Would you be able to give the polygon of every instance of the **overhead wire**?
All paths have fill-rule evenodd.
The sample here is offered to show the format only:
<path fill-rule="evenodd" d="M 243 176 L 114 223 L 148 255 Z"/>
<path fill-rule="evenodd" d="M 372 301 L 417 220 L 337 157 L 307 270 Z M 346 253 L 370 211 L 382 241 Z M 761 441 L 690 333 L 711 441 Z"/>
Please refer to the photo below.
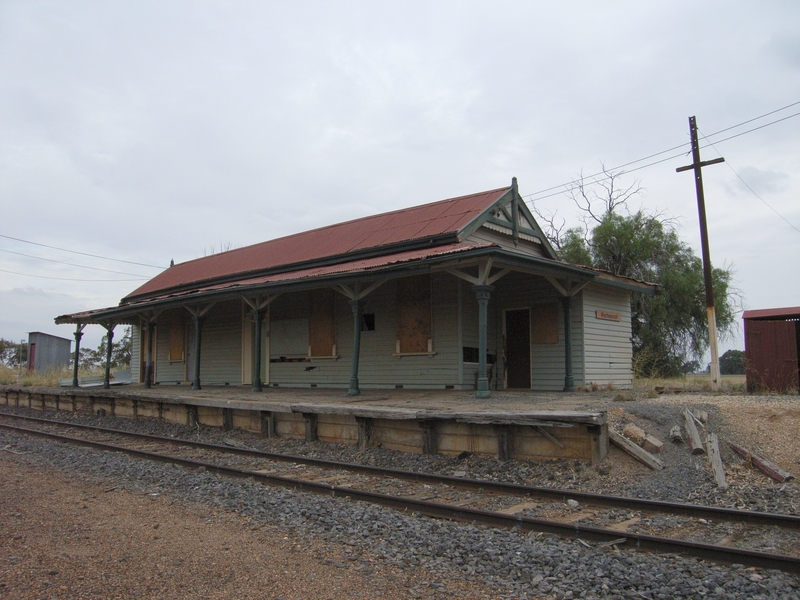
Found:
<path fill-rule="evenodd" d="M 71 266 L 81 268 L 99 271 L 116 274 L 132 276 L 138 278 L 147 279 L 148 277 L 142 275 L 105 269 L 56 260 L 18 252 L 1 248 L 0 251 L 29 258 Z"/>
<path fill-rule="evenodd" d="M 741 176 L 733 167 L 727 159 L 725 163 L 734 174 L 750 192 L 792 228 L 800 234 L 800 229 L 796 226 L 762 198 Z M 714 145 L 714 144 L 709 141 L 708 146 L 711 146 L 721 157 L 721 155 Z M 707 138 L 698 127 L 698 130 L 703 138 Z"/>
<path fill-rule="evenodd" d="M 26 273 L 21 273 L 3 269 L 0 269 L 0 272 L 7 273 L 15 275 L 38 278 L 39 279 L 43 279 L 63 281 L 86 282 L 121 282 L 140 281 L 147 278 L 127 279 L 88 279 L 66 278 L 43 276 Z"/>
<path fill-rule="evenodd" d="M 624 168 L 691 145 L 689 141 L 681 144 L 611 168 L 567 182 L 524 195 L 523 198 L 531 202 L 560 195 L 567 189 L 587 179 L 596 179 L 595 183 L 608 179 L 616 172 Z M 724 132 L 729 131 L 800 104 L 798 101 L 739 123 L 717 131 L 705 137 L 709 138 L 718 135 Z M 800 115 L 799 112 L 725 138 L 715 143 L 721 143 Z M 633 172 L 683 156 L 684 152 L 625 171 L 627 173 Z M 560 191 L 545 195 L 540 195 L 555 190 Z"/>
<path fill-rule="evenodd" d="M 166 267 L 131 261 L 103 256 L 79 251 L 62 248 L 41 243 L 1 234 L 0 233 L 0 238 L 3 238 L 25 243 L 39 246 L 75 254 L 111 261 L 130 264 L 140 266 L 162 269 L 166 268 Z"/>

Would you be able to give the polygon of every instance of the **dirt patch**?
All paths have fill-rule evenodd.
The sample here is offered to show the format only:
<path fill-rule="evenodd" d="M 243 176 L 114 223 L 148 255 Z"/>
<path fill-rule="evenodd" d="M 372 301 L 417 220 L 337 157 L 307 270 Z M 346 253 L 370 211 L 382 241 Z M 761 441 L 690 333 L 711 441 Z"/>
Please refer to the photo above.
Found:
<path fill-rule="evenodd" d="M 21 464 L 12 454 L 0 452 L 0 513 L 4 514 L 0 538 L 0 597 L 5 598 L 280 598 L 338 599 L 343 597 L 405 599 L 410 588 L 421 585 L 416 575 L 398 573 L 353 550 L 309 539 L 294 537 L 228 512 L 178 503 L 165 496 L 137 494 L 114 488 L 82 485 L 48 469 Z M 437 592 L 456 598 L 484 598 L 490 596 L 451 582 Z"/>

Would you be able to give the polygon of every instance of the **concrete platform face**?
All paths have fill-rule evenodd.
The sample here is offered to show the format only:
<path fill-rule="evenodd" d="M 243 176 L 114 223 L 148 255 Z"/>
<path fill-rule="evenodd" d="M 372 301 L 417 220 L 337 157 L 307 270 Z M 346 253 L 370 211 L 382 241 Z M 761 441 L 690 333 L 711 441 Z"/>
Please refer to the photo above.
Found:
<path fill-rule="evenodd" d="M 305 388 L 267 388 L 261 393 L 252 392 L 248 387 L 220 386 L 194 390 L 185 385 L 159 385 L 148 389 L 140 384 L 109 389 L 39 388 L 0 387 L 0 405 L 27 406 L 42 410 L 68 410 L 130 418 L 149 417 L 187 425 L 199 424 L 218 427 L 234 428 L 291 438 L 373 446 L 407 452 L 455 455 L 467 452 L 479 455 L 528 460 L 566 458 L 600 462 L 609 450 L 605 413 L 577 409 L 586 405 L 586 395 L 516 391 L 494 392 L 489 399 L 476 398 L 474 393 L 450 390 L 362 390 L 361 396 L 349 397 L 345 391 Z"/>

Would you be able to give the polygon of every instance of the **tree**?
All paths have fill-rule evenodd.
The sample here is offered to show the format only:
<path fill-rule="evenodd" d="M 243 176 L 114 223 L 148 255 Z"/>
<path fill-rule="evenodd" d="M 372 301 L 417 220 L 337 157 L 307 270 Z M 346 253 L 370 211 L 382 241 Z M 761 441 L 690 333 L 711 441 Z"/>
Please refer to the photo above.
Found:
<path fill-rule="evenodd" d="M 18 343 L 0 338 L 0 364 L 13 368 L 18 368 L 27 364 L 28 356 L 28 346 L 26 341 L 22 340 Z"/>
<path fill-rule="evenodd" d="M 571 195 L 582 214 L 583 226 L 566 230 L 553 228 L 554 216 L 543 218 L 558 243 L 553 243 L 564 260 L 608 271 L 618 275 L 661 284 L 661 293 L 655 296 L 633 293 L 631 299 L 634 363 L 637 374 L 651 376 L 676 376 L 682 374 L 685 365 L 701 358 L 708 347 L 707 321 L 702 261 L 677 234 L 673 220 L 659 213 L 650 213 L 642 209 L 630 213 L 625 203 L 642 190 L 638 185 L 619 187 L 614 180 L 621 176 L 604 170 L 608 180 L 599 193 L 593 195 L 585 189 L 591 184 L 580 179 Z M 718 329 L 721 335 L 728 334 L 735 324 L 736 294 L 731 288 L 731 269 L 713 268 L 712 272 Z"/>
<path fill-rule="evenodd" d="M 131 328 L 128 326 L 120 339 L 113 343 L 110 368 L 118 368 L 130 365 L 131 360 L 132 348 Z M 106 361 L 107 336 L 103 336 L 100 344 L 97 349 L 83 348 L 80 349 L 80 365 L 84 368 L 90 370 L 96 369 L 104 366 Z"/>
<path fill-rule="evenodd" d="M 720 372 L 724 375 L 742 375 L 746 373 L 745 353 L 740 350 L 729 350 L 720 356 Z"/>

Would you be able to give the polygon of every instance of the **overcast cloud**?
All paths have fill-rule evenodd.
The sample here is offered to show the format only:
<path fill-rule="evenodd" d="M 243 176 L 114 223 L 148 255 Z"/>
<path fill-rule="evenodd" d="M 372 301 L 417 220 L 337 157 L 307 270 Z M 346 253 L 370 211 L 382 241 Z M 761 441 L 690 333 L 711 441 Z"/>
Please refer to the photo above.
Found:
<path fill-rule="evenodd" d="M 507 185 L 515 175 L 525 196 L 598 170 L 623 164 L 689 141 L 687 116 L 694 115 L 706 135 L 800 101 L 800 5 L 796 2 L 579 2 L 562 5 L 540 2 L 279 2 L 45 2 L 1 0 L 0 5 L 0 234 L 80 252 L 160 266 L 197 257 L 223 245 L 241 246 L 348 219 Z M 703 149 L 704 160 L 723 155 L 727 162 L 704 169 L 712 259 L 716 265 L 734 265 L 736 284 L 749 308 L 800 305 L 800 142 L 800 116 Z M 71 337 L 72 328 L 52 324 L 58 314 L 113 305 L 159 269 L 96 259 L 0 238 L 0 338 L 21 339 L 34 330 Z M 684 156 L 631 173 L 624 181 L 640 180 L 647 192 L 633 204 L 677 217 L 684 240 L 700 249 L 692 174 L 674 171 L 692 160 Z M 574 221 L 577 211 L 565 195 L 538 200 L 536 206 Z M 800 104 L 735 130 L 730 135 L 800 112 Z M 12 254 L 8 251 L 114 271 L 89 270 Z M 103 329 L 87 329 L 86 344 L 97 346 Z M 740 335 L 722 346 L 743 348 Z"/>

